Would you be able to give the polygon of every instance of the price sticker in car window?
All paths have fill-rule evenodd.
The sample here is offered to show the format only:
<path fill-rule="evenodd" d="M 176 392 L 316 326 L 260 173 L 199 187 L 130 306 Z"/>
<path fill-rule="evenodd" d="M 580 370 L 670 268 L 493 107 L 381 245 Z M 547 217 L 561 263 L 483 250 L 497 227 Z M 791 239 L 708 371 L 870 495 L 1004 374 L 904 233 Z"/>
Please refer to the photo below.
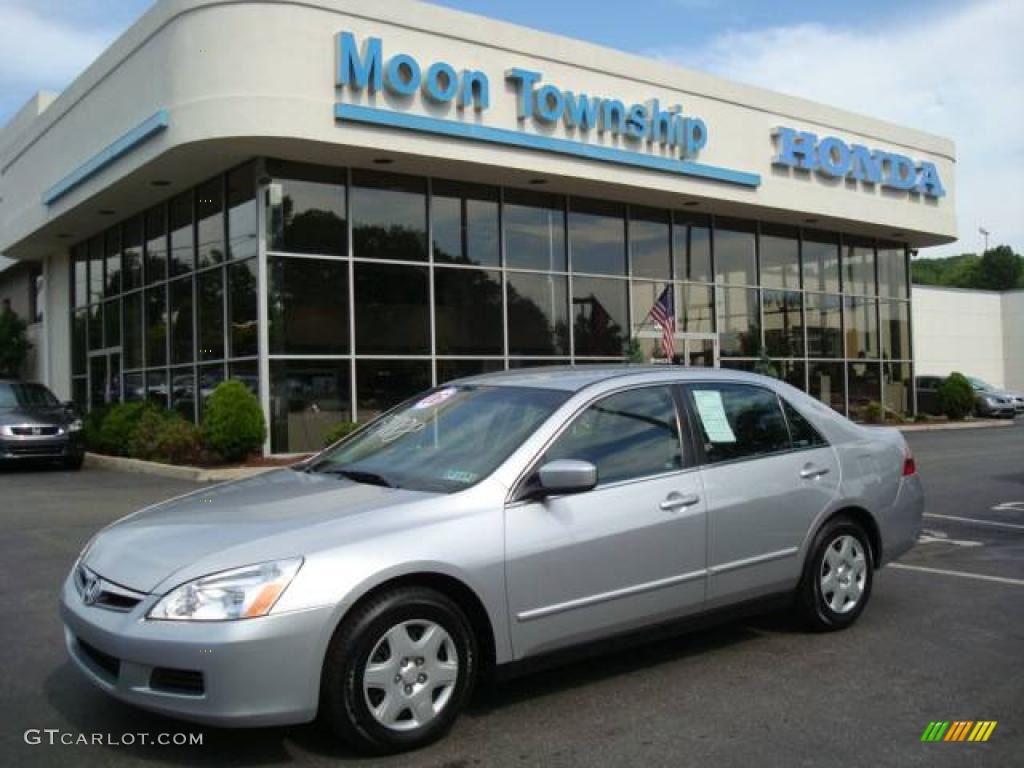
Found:
<path fill-rule="evenodd" d="M 736 438 L 726 415 L 721 393 L 714 390 L 695 390 L 693 393 L 696 406 L 707 437 L 713 443 L 736 443 Z"/>
<path fill-rule="evenodd" d="M 424 409 L 437 406 L 444 402 L 455 394 L 458 390 L 454 387 L 447 387 L 433 393 L 422 399 L 411 407 L 415 410 Z"/>

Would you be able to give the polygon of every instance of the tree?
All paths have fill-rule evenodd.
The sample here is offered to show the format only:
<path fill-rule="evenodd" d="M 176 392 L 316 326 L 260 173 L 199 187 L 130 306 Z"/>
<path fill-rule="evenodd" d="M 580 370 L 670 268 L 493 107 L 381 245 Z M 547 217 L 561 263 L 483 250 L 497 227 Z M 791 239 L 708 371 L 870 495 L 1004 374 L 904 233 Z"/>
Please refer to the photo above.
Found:
<path fill-rule="evenodd" d="M 28 340 L 26 334 L 26 323 L 8 306 L 4 306 L 0 313 L 0 375 L 12 377 L 19 376 L 32 344 Z"/>
<path fill-rule="evenodd" d="M 1024 257 L 1017 254 L 1008 246 L 1001 245 L 987 251 L 980 257 L 972 252 L 949 257 L 932 259 L 924 258 L 914 259 L 911 263 L 913 284 L 921 285 L 998 290 L 1008 290 L 1018 287 L 1024 287 Z"/>
<path fill-rule="evenodd" d="M 985 252 L 977 266 L 975 274 L 976 287 L 991 290 L 1009 290 L 1015 288 L 1024 269 L 1024 260 L 1013 252 L 1009 246 L 1001 245 Z"/>

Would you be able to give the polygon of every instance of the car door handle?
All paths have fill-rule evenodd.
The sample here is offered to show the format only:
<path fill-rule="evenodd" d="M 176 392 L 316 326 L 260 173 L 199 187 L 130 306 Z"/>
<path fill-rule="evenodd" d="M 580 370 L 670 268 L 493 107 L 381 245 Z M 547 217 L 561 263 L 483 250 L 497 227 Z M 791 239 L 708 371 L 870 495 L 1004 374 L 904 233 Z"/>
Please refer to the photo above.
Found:
<path fill-rule="evenodd" d="M 674 492 L 668 495 L 659 505 L 660 509 L 664 511 L 674 511 L 697 504 L 700 500 L 699 496 L 695 494 L 684 495 Z"/>
<path fill-rule="evenodd" d="M 809 479 L 814 478 L 828 474 L 831 470 L 827 467 L 819 468 L 812 465 L 806 465 L 800 472 L 800 477 L 804 479 Z"/>

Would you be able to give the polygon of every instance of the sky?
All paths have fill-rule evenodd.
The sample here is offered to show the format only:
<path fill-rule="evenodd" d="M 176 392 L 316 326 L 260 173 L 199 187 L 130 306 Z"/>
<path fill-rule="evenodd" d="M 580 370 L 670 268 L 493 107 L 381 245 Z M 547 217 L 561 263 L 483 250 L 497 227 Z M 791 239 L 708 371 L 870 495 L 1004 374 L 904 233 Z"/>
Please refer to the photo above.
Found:
<path fill-rule="evenodd" d="M 921 251 L 930 257 L 983 249 L 979 227 L 991 231 L 990 244 L 1007 243 L 1024 254 L 1024 198 L 1017 175 L 1024 173 L 1024 60 L 1019 48 L 1024 37 L 1024 0 L 863 0 L 853 3 L 824 0 L 646 0 L 642 3 L 583 0 L 434 0 L 443 5 L 595 43 L 825 103 L 952 138 L 957 148 L 957 208 L 960 242 Z M 0 125 L 38 90 L 61 90 L 150 5 L 152 0 L 0 0 Z"/>

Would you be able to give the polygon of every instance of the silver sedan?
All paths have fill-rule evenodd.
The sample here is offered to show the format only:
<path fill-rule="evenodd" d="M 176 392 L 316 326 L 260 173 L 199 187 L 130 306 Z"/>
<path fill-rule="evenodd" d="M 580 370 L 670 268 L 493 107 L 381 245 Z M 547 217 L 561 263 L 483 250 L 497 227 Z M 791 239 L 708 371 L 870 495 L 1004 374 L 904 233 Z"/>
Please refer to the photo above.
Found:
<path fill-rule="evenodd" d="M 225 725 L 285 724 L 324 718 L 341 737 L 370 752 L 398 751 L 426 744 L 448 730 L 482 674 L 569 648 L 663 624 L 677 626 L 721 608 L 784 597 L 812 630 L 838 630 L 852 625 L 868 604 L 874 571 L 914 545 L 924 501 L 912 456 L 897 430 L 857 426 L 809 396 L 779 381 L 741 372 L 654 366 L 530 370 L 491 374 L 452 382 L 411 399 L 301 465 L 191 493 L 134 513 L 97 533 L 75 563 L 62 589 L 61 606 L 70 656 L 93 683 L 119 699 L 172 716 Z"/>

